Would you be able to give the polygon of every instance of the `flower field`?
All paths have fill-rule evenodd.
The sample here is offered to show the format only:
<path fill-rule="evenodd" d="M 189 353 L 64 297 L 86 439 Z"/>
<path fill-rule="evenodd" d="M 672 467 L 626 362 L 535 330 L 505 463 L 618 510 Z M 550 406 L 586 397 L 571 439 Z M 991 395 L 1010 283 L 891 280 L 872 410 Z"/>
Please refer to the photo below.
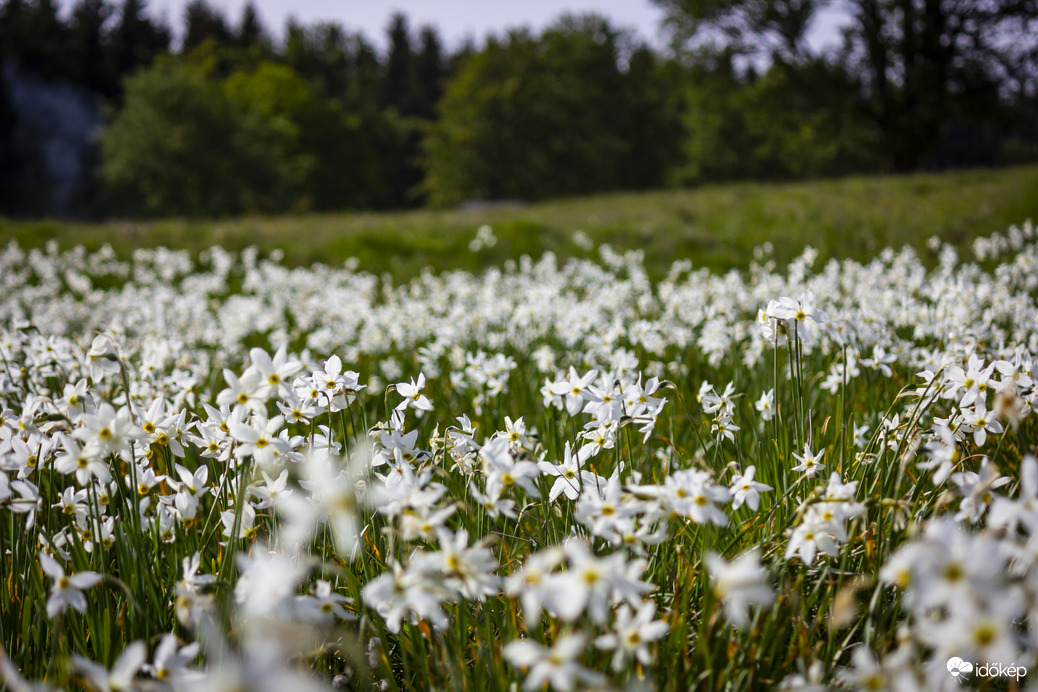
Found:
<path fill-rule="evenodd" d="M 5 247 L 0 256 L 0 676 L 11 689 L 174 690 L 754 690 L 1024 688 L 1038 672 L 1038 471 L 1034 359 L 1038 353 L 1038 234 L 1031 222 L 977 240 L 970 258 L 934 237 L 925 251 L 885 249 L 868 262 L 818 261 L 811 247 L 781 268 L 762 246 L 750 267 L 720 275 L 678 259 L 662 281 L 649 280 L 641 253 L 596 248 L 595 259 L 524 258 L 476 273 L 424 271 L 402 281 L 365 272 L 355 264 L 293 268 L 258 252 L 138 250 L 127 260 L 105 250 Z M 487 227 L 474 238 L 472 252 L 496 241 Z"/>

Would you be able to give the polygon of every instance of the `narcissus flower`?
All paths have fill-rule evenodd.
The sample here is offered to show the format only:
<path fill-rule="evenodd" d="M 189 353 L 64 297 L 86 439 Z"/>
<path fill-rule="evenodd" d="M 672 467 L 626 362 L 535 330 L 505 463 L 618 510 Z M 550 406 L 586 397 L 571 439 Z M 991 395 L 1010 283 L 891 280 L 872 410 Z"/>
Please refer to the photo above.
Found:
<path fill-rule="evenodd" d="M 101 575 L 90 571 L 67 575 L 64 569 L 56 560 L 46 553 L 40 552 L 39 557 L 43 571 L 54 580 L 46 608 L 49 617 L 54 618 L 70 607 L 82 613 L 86 611 L 87 601 L 83 591 L 95 585 L 101 581 Z"/>

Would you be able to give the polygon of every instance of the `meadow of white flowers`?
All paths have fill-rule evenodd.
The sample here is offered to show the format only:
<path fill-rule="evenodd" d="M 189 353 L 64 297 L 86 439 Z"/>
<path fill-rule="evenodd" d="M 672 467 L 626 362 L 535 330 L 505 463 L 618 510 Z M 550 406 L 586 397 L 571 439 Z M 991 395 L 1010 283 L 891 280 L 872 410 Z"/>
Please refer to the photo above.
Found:
<path fill-rule="evenodd" d="M 926 252 L 886 249 L 870 262 L 819 262 L 811 249 L 782 269 L 763 250 L 745 271 L 715 275 L 678 260 L 663 280 L 649 280 L 638 253 L 599 248 L 597 260 L 524 259 L 482 272 L 375 277 L 355 266 L 292 268 L 257 253 L 139 251 L 124 262 L 111 251 L 3 249 L 0 262 L 0 676 L 11 689 L 344 690 L 798 689 L 935 690 L 971 686 L 1018 689 L 1038 675 L 1038 476 L 1033 369 L 1038 352 L 1038 236 L 1029 223 L 977 241 L 971 259 L 933 238 Z"/>

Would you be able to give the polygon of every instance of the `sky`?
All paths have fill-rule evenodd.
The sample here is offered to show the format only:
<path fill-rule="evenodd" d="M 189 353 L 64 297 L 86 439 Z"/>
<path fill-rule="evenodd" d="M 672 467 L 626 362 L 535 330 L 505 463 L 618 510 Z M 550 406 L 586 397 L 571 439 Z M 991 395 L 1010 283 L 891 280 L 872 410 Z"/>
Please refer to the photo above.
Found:
<path fill-rule="evenodd" d="M 508 29 L 525 25 L 538 31 L 566 11 L 575 13 L 595 11 L 608 17 L 617 26 L 630 28 L 657 48 L 665 44 L 660 28 L 665 14 L 649 0 L 254 0 L 264 23 L 276 36 L 280 36 L 286 21 L 291 15 L 306 23 L 321 20 L 336 20 L 351 30 L 361 30 L 380 50 L 386 46 L 385 30 L 394 11 L 402 11 L 408 16 L 411 26 L 416 28 L 427 23 L 435 25 L 448 48 L 457 48 L 468 36 L 480 43 L 489 33 L 502 34 Z M 172 25 L 179 29 L 187 0 L 150 0 L 148 6 L 153 13 L 165 15 Z M 812 44 L 830 42 L 837 34 L 835 17 L 822 16 L 809 39 Z M 246 0 L 210 0 L 210 4 L 223 10 L 233 24 L 238 21 Z"/>
<path fill-rule="evenodd" d="M 385 32 L 391 16 L 396 11 L 405 12 L 413 28 L 429 23 L 436 26 L 447 45 L 454 48 L 470 36 L 479 42 L 489 33 L 502 33 L 508 29 L 524 25 L 536 30 L 546 26 L 565 11 L 577 13 L 595 11 L 607 16 L 617 25 L 633 28 L 640 35 L 656 45 L 663 45 L 659 35 L 663 12 L 648 0 L 338 0 L 254 0 L 265 25 L 276 35 L 280 35 L 288 17 L 293 16 L 306 23 L 318 20 L 336 20 L 351 30 L 360 30 L 379 48 L 385 48 Z M 155 14 L 165 14 L 174 26 L 179 26 L 187 0 L 149 0 L 148 7 Z M 240 16 L 246 0 L 210 0 L 210 4 L 225 11 L 226 15 L 235 23 Z"/>

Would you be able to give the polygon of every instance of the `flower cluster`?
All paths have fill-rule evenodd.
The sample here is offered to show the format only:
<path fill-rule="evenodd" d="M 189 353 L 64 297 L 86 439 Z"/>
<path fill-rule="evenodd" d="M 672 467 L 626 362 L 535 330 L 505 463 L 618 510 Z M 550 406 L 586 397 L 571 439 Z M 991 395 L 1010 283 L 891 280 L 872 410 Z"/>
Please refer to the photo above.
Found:
<path fill-rule="evenodd" d="M 119 260 L 111 250 L 25 250 L 13 244 L 0 252 L 0 562 L 0 676 L 12 689 L 29 689 L 31 680 L 96 689 L 209 689 L 604 688 L 814 689 L 831 682 L 859 689 L 937 690 L 955 682 L 946 661 L 1037 668 L 1038 462 L 1032 457 L 1038 404 L 1038 240 L 1031 224 L 977 242 L 977 264 L 937 241 L 929 264 L 912 249 L 884 250 L 868 263 L 832 260 L 820 268 L 811 248 L 781 273 L 770 263 L 719 276 L 680 261 L 658 282 L 647 275 L 639 253 L 599 248 L 597 260 L 522 259 L 479 275 L 425 272 L 398 284 L 347 266 L 290 268 L 251 249 L 235 255 L 214 247 L 197 258 L 160 248 Z M 488 227 L 474 239 L 474 252 L 495 242 Z"/>

